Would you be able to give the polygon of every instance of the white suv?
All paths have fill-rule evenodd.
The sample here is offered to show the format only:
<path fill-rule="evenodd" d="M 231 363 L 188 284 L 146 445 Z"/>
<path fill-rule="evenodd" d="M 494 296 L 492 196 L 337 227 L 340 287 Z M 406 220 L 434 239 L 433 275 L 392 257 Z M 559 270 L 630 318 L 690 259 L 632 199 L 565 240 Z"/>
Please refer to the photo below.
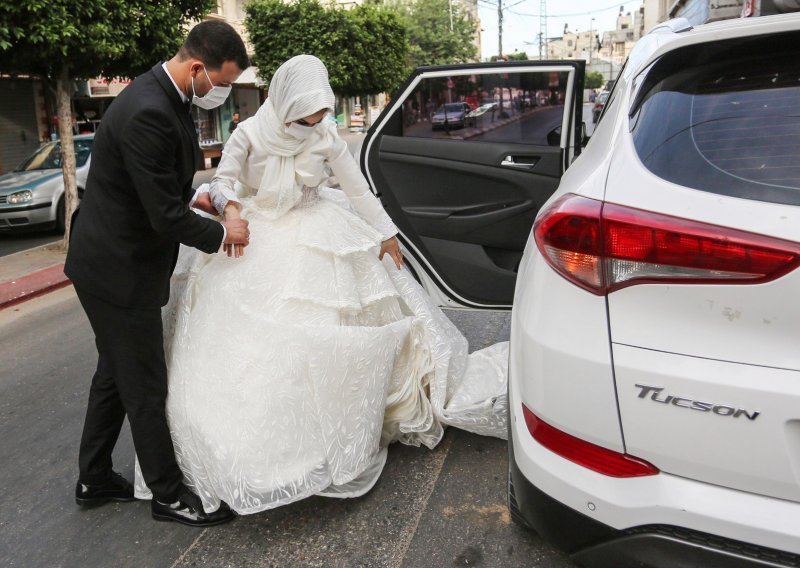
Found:
<path fill-rule="evenodd" d="M 591 105 L 583 103 L 584 61 L 516 61 L 417 68 L 368 131 L 360 154 L 362 169 L 399 229 L 409 267 L 437 302 L 450 307 L 498 310 L 513 307 L 510 368 L 510 502 L 512 515 L 586 564 L 610 566 L 800 566 L 800 269 L 800 133 L 800 16 L 788 15 L 725 22 L 692 29 L 685 21 L 668 22 L 640 40 L 611 92 L 589 144 L 583 147 L 583 124 L 591 120 Z M 474 108 L 487 99 L 498 103 L 458 130 L 433 129 L 432 116 L 442 104 L 462 101 Z"/>
<path fill-rule="evenodd" d="M 800 14 L 718 22 L 693 28 L 683 19 L 663 24 L 639 41 L 614 86 L 591 141 L 565 172 L 558 190 L 540 210 L 519 267 L 512 317 L 509 393 L 510 464 L 509 503 L 513 517 L 569 553 L 579 563 L 594 566 L 800 566 L 800 269 L 800 113 Z"/>

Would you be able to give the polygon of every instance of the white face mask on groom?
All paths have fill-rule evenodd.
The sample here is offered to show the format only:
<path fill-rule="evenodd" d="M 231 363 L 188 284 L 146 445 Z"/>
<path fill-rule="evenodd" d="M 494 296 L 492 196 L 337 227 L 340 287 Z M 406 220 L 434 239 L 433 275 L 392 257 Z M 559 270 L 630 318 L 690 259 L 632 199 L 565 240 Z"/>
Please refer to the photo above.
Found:
<path fill-rule="evenodd" d="M 205 66 L 203 69 L 209 83 L 212 87 L 204 96 L 198 97 L 195 92 L 194 81 L 194 77 L 192 77 L 192 88 L 193 92 L 192 103 L 201 108 L 207 110 L 213 109 L 223 104 L 229 95 L 233 87 L 214 86 L 205 68 Z"/>

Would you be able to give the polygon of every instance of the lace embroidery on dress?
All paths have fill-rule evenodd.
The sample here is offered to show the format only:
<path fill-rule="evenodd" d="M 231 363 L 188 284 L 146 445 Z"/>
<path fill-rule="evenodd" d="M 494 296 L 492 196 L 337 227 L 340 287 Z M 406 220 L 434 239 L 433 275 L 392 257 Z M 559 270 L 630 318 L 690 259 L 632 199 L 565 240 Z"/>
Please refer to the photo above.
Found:
<path fill-rule="evenodd" d="M 320 199 L 320 196 L 318 187 L 310 187 L 303 184 L 301 191 L 300 199 L 296 202 L 292 209 L 304 209 L 312 206 L 318 203 Z"/>

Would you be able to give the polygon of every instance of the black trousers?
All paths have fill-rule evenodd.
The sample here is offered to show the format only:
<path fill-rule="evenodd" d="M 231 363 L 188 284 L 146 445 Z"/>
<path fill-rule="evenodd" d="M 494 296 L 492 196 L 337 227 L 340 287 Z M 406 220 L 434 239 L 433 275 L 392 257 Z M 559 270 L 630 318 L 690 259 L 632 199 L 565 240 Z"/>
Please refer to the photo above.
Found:
<path fill-rule="evenodd" d="M 76 288 L 76 292 L 93 329 L 98 353 L 97 369 L 92 380 L 79 455 L 80 482 L 97 483 L 108 479 L 112 470 L 112 452 L 118 438 L 126 413 L 130 424 L 134 445 L 144 479 L 156 499 L 165 502 L 174 502 L 180 493 L 183 476 L 177 463 L 166 417 L 167 373 L 163 344 L 163 330 L 160 309 L 130 309 L 114 305 Z"/>

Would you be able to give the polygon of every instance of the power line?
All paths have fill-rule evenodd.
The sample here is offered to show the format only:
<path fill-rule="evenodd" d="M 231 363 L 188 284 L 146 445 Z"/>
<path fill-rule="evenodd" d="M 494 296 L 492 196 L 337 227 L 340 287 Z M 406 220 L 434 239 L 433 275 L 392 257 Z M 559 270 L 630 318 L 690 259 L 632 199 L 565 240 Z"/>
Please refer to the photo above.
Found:
<path fill-rule="evenodd" d="M 545 14 L 545 17 L 565 18 L 569 17 L 596 14 L 618 8 L 623 4 L 618 3 L 604 8 L 582 12 L 558 14 Z M 532 17 L 539 17 L 540 14 L 529 13 L 513 12 L 516 15 Z M 497 3 L 490 0 L 478 0 L 479 2 L 488 5 L 486 6 L 496 7 Z M 522 0 L 512 5 L 514 6 L 527 0 Z M 506 8 L 512 7 L 510 5 Z"/>

